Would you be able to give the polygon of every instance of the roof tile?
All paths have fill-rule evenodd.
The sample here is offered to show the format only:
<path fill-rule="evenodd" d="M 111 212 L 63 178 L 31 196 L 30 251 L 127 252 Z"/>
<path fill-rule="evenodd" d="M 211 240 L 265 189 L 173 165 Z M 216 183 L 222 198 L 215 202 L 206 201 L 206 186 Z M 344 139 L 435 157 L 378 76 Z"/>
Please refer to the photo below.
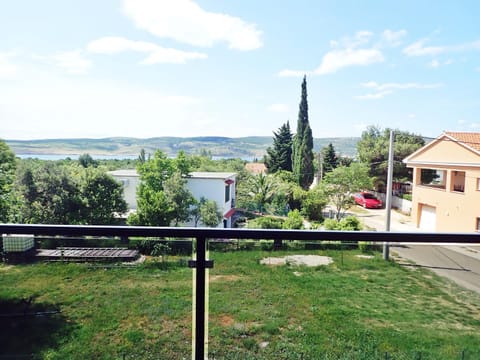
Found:
<path fill-rule="evenodd" d="M 470 147 L 478 151 L 480 151 L 480 133 L 476 132 L 445 132 L 445 134 Z"/>

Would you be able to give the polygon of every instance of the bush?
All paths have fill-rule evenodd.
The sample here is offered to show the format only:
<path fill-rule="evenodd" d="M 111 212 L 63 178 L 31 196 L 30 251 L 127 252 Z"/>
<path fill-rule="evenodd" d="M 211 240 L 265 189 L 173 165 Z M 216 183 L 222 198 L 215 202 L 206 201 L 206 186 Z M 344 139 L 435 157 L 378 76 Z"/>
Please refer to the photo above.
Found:
<path fill-rule="evenodd" d="M 302 229 L 303 227 L 303 218 L 299 211 L 298 210 L 294 210 L 289 212 L 287 218 L 283 224 L 283 229 Z"/>
<path fill-rule="evenodd" d="M 284 220 L 280 218 L 268 217 L 270 216 L 266 216 L 262 217 L 259 217 L 253 220 L 248 222 L 248 228 L 267 229 L 282 229 L 282 228 L 284 224 Z"/>
<path fill-rule="evenodd" d="M 301 209 L 302 214 L 310 220 L 315 221 L 323 221 L 323 210 L 327 203 L 327 200 L 324 194 L 320 191 L 318 187 L 308 191 L 308 192 L 302 203 L 302 211 Z"/>
<path fill-rule="evenodd" d="M 351 231 L 355 231 L 362 230 L 362 226 L 360 222 L 357 217 L 351 216 L 349 216 L 339 221 L 334 219 L 326 219 L 324 222 L 324 226 L 326 230 L 332 230 Z"/>
<path fill-rule="evenodd" d="M 402 194 L 399 196 L 403 199 L 410 201 L 412 201 L 412 194 Z"/>

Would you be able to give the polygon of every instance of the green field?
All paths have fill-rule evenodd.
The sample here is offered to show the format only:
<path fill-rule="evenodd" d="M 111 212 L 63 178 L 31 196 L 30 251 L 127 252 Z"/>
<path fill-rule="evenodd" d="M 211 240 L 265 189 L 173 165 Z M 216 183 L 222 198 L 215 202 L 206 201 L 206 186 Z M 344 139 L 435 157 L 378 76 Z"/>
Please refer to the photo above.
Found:
<path fill-rule="evenodd" d="M 258 251 L 212 252 L 210 256 L 215 262 L 215 267 L 210 273 L 210 358 L 222 359 L 480 359 L 480 297 L 443 280 L 425 270 L 405 267 L 383 261 L 378 253 L 374 259 L 357 258 L 354 251 L 317 251 L 307 253 L 333 256 L 333 265 L 312 268 L 287 266 L 273 267 L 260 265 L 259 260 L 266 256 L 279 256 L 298 252 L 262 252 Z M 191 349 L 191 308 L 192 270 L 179 265 L 174 257 L 170 257 L 171 264 L 165 270 L 165 264 L 152 262 L 131 268 L 57 263 L 12 266 L 0 265 L 0 354 L 18 357 L 34 353 L 40 359 L 189 359 Z M 60 311 L 56 314 L 30 315 L 35 312 Z"/>

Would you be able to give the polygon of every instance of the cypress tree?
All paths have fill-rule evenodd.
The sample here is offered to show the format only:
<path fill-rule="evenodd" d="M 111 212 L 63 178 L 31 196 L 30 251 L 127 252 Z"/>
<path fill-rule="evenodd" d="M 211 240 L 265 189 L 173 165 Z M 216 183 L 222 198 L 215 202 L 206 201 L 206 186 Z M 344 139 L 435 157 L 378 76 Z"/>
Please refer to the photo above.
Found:
<path fill-rule="evenodd" d="M 338 157 L 335 151 L 334 147 L 332 143 L 329 143 L 326 147 L 322 148 L 321 153 L 323 164 L 323 169 L 324 173 L 330 172 L 337 167 L 338 163 Z"/>
<path fill-rule="evenodd" d="M 299 184 L 303 189 L 307 190 L 312 183 L 314 175 L 313 154 L 313 141 L 312 132 L 309 124 L 308 115 L 307 89 L 306 80 L 306 76 L 303 77 L 301 99 L 299 106 L 299 112 L 297 124 L 297 132 L 294 137 L 292 155 L 292 167 L 293 173 Z"/>
<path fill-rule="evenodd" d="M 270 174 L 281 170 L 292 171 L 292 148 L 293 136 L 291 132 L 288 120 L 287 123 L 282 125 L 277 132 L 273 132 L 274 134 L 273 143 L 273 147 L 269 147 L 267 150 L 267 156 L 265 160 L 265 164 Z"/>

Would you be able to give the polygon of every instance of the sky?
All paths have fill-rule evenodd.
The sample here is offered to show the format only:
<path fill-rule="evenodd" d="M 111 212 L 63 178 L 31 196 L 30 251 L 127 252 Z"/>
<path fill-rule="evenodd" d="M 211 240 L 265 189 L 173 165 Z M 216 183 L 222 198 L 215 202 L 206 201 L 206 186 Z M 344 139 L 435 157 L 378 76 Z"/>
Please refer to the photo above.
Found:
<path fill-rule="evenodd" d="M 288 120 L 295 133 L 303 75 L 307 80 L 310 125 L 315 138 L 359 136 L 370 125 L 400 129 L 429 137 L 437 137 L 444 131 L 480 131 L 480 2 L 463 0 L 384 1 L 380 0 L 243 0 L 239 1 L 199 0 L 0 0 L 0 139 L 98 138 L 118 136 L 144 138 L 163 136 L 270 136 Z"/>

